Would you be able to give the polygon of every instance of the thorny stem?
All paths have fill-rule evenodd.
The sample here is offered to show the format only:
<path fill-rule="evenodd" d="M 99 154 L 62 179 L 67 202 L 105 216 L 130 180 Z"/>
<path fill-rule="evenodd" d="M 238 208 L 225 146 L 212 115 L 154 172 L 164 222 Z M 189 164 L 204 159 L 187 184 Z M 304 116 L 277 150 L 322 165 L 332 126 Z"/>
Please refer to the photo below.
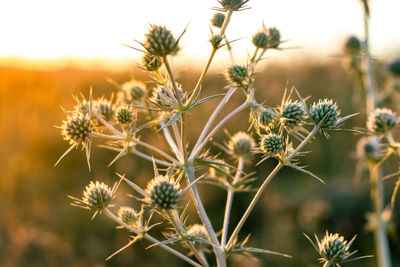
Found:
<path fill-rule="evenodd" d="M 235 192 L 233 187 L 230 187 L 227 193 L 227 197 L 225 211 L 223 225 L 221 241 L 221 248 L 225 250 L 225 248 L 227 237 L 231 210 L 233 201 L 234 193 Z M 232 182 L 232 185 L 235 185 L 238 181 L 243 170 L 244 166 L 244 162 L 245 162 L 243 157 L 239 157 L 238 162 L 238 167 L 235 175 Z"/>
<path fill-rule="evenodd" d="M 206 212 L 197 189 L 197 185 L 195 183 L 191 188 L 192 196 L 196 209 L 201 220 L 205 227 L 213 245 L 213 249 L 217 260 L 218 267 L 226 267 L 226 262 L 223 254 L 223 250 L 221 250 L 219 242 L 213 227 L 209 218 Z M 195 180 L 195 175 L 193 166 L 188 166 L 185 170 L 187 176 L 190 184 Z"/>
<path fill-rule="evenodd" d="M 169 217 L 171 222 L 173 225 L 179 236 L 184 237 L 186 231 L 184 227 L 176 210 L 167 210 L 168 217 Z M 209 266 L 208 264 L 199 253 L 192 243 L 188 241 L 185 241 L 186 246 L 187 245 L 194 255 L 199 261 L 203 266 L 207 267 Z"/>
<path fill-rule="evenodd" d="M 370 166 L 371 193 L 371 197 L 374 203 L 374 210 L 377 220 L 377 224 L 375 229 L 375 239 L 378 261 L 378 266 L 383 267 L 388 267 L 392 266 L 388 239 L 387 234 L 386 223 L 382 221 L 382 215 L 384 199 L 384 191 L 383 182 L 381 178 L 381 172 L 379 166 Z M 369 12 L 368 1 L 363 1 L 364 7 L 364 30 L 365 38 L 364 45 L 367 67 L 367 75 L 366 80 L 361 82 L 367 82 L 366 89 L 366 110 L 368 114 L 376 108 L 377 102 L 377 93 L 375 79 L 373 69 L 372 58 L 369 45 Z M 373 142 L 379 146 L 379 137 L 374 135 Z"/>
<path fill-rule="evenodd" d="M 237 225 L 232 234 L 225 248 L 225 249 L 229 249 L 233 244 L 241 229 L 260 198 L 263 192 L 267 186 L 270 182 L 275 176 L 285 165 L 281 160 L 274 169 L 268 176 L 258 190 L 253 198 L 246 211 Z M 314 126 L 313 130 L 309 134 L 298 146 L 287 158 L 286 160 L 289 161 L 304 147 L 315 134 L 317 134 L 321 126 L 321 122 L 318 126 Z"/>
<path fill-rule="evenodd" d="M 207 63 L 203 70 L 197 83 L 188 101 L 187 100 L 188 106 L 190 106 L 200 93 L 201 89 L 201 85 L 210 66 L 214 56 L 219 48 L 213 48 Z M 228 25 L 233 12 L 233 10 L 229 10 L 222 26 L 221 27 L 219 35 L 224 36 L 225 35 L 225 31 Z"/>
<path fill-rule="evenodd" d="M 160 244 L 159 246 L 169 252 L 175 255 L 193 266 L 198 267 L 202 267 L 202 266 L 186 256 L 172 248 L 166 245 Z M 141 233 L 136 229 L 128 225 L 122 221 L 109 210 L 109 209 L 106 208 L 102 211 L 106 214 L 105 215 L 118 224 L 135 233 L 136 234 L 140 235 Z M 159 241 L 147 233 L 143 235 L 144 238 L 154 243 L 159 243 Z"/>

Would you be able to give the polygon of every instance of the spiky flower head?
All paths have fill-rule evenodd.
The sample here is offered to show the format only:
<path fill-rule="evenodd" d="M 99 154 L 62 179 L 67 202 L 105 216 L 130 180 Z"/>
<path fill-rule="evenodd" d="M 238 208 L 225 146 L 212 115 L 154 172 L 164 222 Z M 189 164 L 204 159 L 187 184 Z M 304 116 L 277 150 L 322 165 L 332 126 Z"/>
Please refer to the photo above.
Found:
<path fill-rule="evenodd" d="M 399 119 L 393 111 L 387 108 L 377 108 L 368 116 L 367 125 L 368 130 L 372 132 L 385 133 L 389 132 L 391 130 L 396 126 L 399 121 Z"/>
<path fill-rule="evenodd" d="M 128 99 L 128 100 L 132 100 L 137 101 L 142 99 L 146 96 L 147 92 L 145 84 L 141 82 L 133 80 L 125 82 L 121 86 L 121 88 L 125 93 Z"/>
<path fill-rule="evenodd" d="M 176 105 L 174 104 L 177 100 L 177 95 L 176 97 L 175 92 L 170 84 L 167 84 L 169 91 L 173 94 L 173 98 L 171 98 L 171 96 L 168 92 L 164 85 L 160 85 L 153 90 L 152 96 L 150 99 L 152 102 L 163 108 L 172 108 Z M 182 102 L 184 101 L 185 97 L 180 86 L 178 85 L 178 92 L 180 99 L 181 97 Z"/>
<path fill-rule="evenodd" d="M 400 58 L 399 58 L 395 60 L 389 65 L 389 70 L 392 75 L 396 77 L 400 77 Z"/>
<path fill-rule="evenodd" d="M 177 41 L 171 31 L 164 26 L 155 25 L 151 25 L 149 32 L 145 35 L 146 39 L 144 44 L 144 48 L 148 51 L 147 52 L 153 55 L 162 57 L 175 54 L 179 49 L 177 43 Z"/>
<path fill-rule="evenodd" d="M 75 107 L 75 109 L 74 109 L 77 113 L 81 113 L 81 114 L 85 115 L 89 114 L 90 109 L 90 105 L 89 101 L 88 101 L 84 99 L 80 101 L 79 101 Z"/>
<path fill-rule="evenodd" d="M 323 99 L 325 100 L 319 100 L 319 102 L 313 104 L 309 111 L 311 119 L 313 120 L 316 125 L 318 125 L 325 117 L 326 115 L 326 118 L 324 122 L 321 127 L 321 129 L 330 129 L 335 127 L 339 118 L 340 115 L 340 111 L 336 103 L 333 102 L 333 100 Z"/>
<path fill-rule="evenodd" d="M 284 125 L 290 128 L 292 128 L 298 126 L 304 121 L 306 114 L 306 113 L 302 104 L 297 101 L 293 102 L 288 102 L 283 105 L 283 110 L 282 108 L 281 116 L 284 120 Z"/>
<path fill-rule="evenodd" d="M 191 225 L 187 230 L 187 233 L 186 233 L 190 240 L 191 239 L 200 239 L 205 241 L 209 241 L 209 237 L 207 233 L 207 231 L 204 225 L 197 224 L 193 224 L 195 225 Z M 207 247 L 205 243 L 201 242 L 196 242 L 195 240 L 194 245 L 195 245 L 197 249 L 203 249 Z"/>
<path fill-rule="evenodd" d="M 81 144 L 86 147 L 86 143 L 90 140 L 91 132 L 91 125 L 90 121 L 88 117 L 79 113 L 75 113 L 70 115 L 66 121 L 63 121 L 61 128 L 61 134 L 64 136 L 64 140 L 68 140 L 71 145 L 77 145 Z"/>
<path fill-rule="evenodd" d="M 364 137 L 359 140 L 357 144 L 357 148 L 356 153 L 357 151 L 357 156 L 361 159 L 365 159 L 374 161 L 378 161 L 381 157 L 381 150 L 378 144 L 374 141 L 372 137 Z"/>
<path fill-rule="evenodd" d="M 319 252 L 324 261 L 328 261 L 332 263 L 332 264 L 336 263 L 340 263 L 342 261 L 346 260 L 351 254 L 349 250 L 350 248 L 343 236 L 341 236 L 337 233 L 333 234 L 327 232 L 323 239 L 319 243 L 318 241 L 318 246 Z"/>
<path fill-rule="evenodd" d="M 269 28 L 268 29 L 268 46 L 272 48 L 278 48 L 281 42 L 281 36 L 280 32 L 277 28 L 273 27 Z"/>
<path fill-rule="evenodd" d="M 132 122 L 133 122 L 133 115 L 132 111 L 131 106 L 124 104 L 118 107 L 116 111 L 116 115 L 117 121 L 121 124 L 128 124 Z"/>
<path fill-rule="evenodd" d="M 212 35 L 210 39 L 210 43 L 211 43 L 214 49 L 216 49 L 220 48 L 221 43 L 223 39 L 223 37 L 222 36 L 218 34 L 213 34 L 215 35 Z"/>
<path fill-rule="evenodd" d="M 149 202 L 154 206 L 158 208 L 165 209 L 175 209 L 180 200 L 180 192 L 179 185 L 176 184 L 167 176 L 158 175 L 152 180 L 149 183 L 146 190 L 149 195 Z"/>
<path fill-rule="evenodd" d="M 137 210 L 136 212 L 133 208 L 125 206 L 121 206 L 118 212 L 118 217 L 125 223 L 131 226 L 135 227 L 138 221 L 139 216 Z"/>
<path fill-rule="evenodd" d="M 358 37 L 354 36 L 351 36 L 346 40 L 344 48 L 345 49 L 345 53 L 349 55 L 356 55 L 360 54 L 361 50 L 361 43 Z"/>
<path fill-rule="evenodd" d="M 256 47 L 262 49 L 266 49 L 268 46 L 268 36 L 264 30 L 261 30 L 253 35 L 252 42 Z"/>
<path fill-rule="evenodd" d="M 229 143 L 228 142 L 228 147 L 232 154 L 238 157 L 248 157 L 250 156 L 253 149 L 254 149 L 255 145 L 254 139 L 248 134 L 244 132 L 238 132 L 233 136 L 232 136 Z"/>
<path fill-rule="evenodd" d="M 284 151 L 284 146 L 285 146 L 283 138 L 279 135 L 272 133 L 268 133 L 270 134 L 262 135 L 260 143 L 260 147 L 262 151 L 263 152 L 267 155 L 271 155 L 272 156 L 277 155 Z"/>
<path fill-rule="evenodd" d="M 152 55 L 153 54 L 144 54 L 142 58 L 142 63 L 144 68 L 148 71 L 155 71 L 159 69 L 162 65 L 162 60 L 160 57 Z"/>
<path fill-rule="evenodd" d="M 227 69 L 227 76 L 230 81 L 231 82 L 237 86 L 243 86 L 244 81 L 246 80 L 248 76 L 248 72 L 246 67 L 241 65 L 233 65 Z"/>
<path fill-rule="evenodd" d="M 273 123 L 276 118 L 276 115 L 273 110 L 266 108 L 260 112 L 258 117 L 258 121 L 260 125 L 261 126 L 266 127 L 270 127 Z"/>
<path fill-rule="evenodd" d="M 213 16 L 211 20 L 211 21 L 212 26 L 219 28 L 221 28 L 224 22 L 225 18 L 226 17 L 224 13 L 220 12 L 216 12 Z"/>
<path fill-rule="evenodd" d="M 222 5 L 223 9 L 223 10 L 227 11 L 230 10 L 237 11 L 244 7 L 244 5 L 250 0 L 218 0 L 221 5 Z"/>
<path fill-rule="evenodd" d="M 84 193 L 83 191 L 82 203 L 84 203 L 88 207 L 93 210 L 101 210 L 109 205 L 114 196 L 113 195 L 113 190 L 107 185 L 102 182 L 96 181 L 95 184 L 92 180 L 86 187 Z"/>
<path fill-rule="evenodd" d="M 102 98 L 95 102 L 95 108 L 97 111 L 98 115 L 102 116 L 106 121 L 109 121 L 114 115 L 114 110 L 112 102 L 106 99 Z"/>

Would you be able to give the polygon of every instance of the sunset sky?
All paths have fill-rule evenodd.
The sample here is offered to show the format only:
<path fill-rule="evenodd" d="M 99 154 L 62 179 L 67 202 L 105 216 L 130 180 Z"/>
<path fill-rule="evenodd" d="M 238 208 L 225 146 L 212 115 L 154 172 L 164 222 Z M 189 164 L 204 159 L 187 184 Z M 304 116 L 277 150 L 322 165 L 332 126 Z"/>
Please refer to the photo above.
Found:
<path fill-rule="evenodd" d="M 0 2 L 0 57 L 21 57 L 38 59 L 69 58 L 83 58 L 130 59 L 140 56 L 139 52 L 123 47 L 121 43 L 136 45 L 132 39 L 142 40 L 150 23 L 167 24 L 178 36 L 189 22 L 188 30 L 181 43 L 183 49 L 181 53 L 183 58 L 191 57 L 202 62 L 211 48 L 207 41 L 210 35 L 209 20 L 214 12 L 211 8 L 219 5 L 216 0 L 168 0 L 148 0 L 144 1 L 130 0 L 71 0 L 67 1 L 51 0 L 6 0 Z M 350 34 L 362 35 L 363 31 L 361 8 L 358 0 L 278 0 L 251 0 L 248 5 L 252 9 L 235 13 L 227 33 L 229 39 L 243 38 L 234 45 L 239 58 L 244 57 L 251 48 L 250 43 L 250 36 L 261 27 L 262 21 L 268 26 L 277 26 L 281 31 L 283 38 L 288 41 L 284 46 L 297 48 L 283 54 L 302 55 L 310 53 L 325 57 L 339 53 L 344 39 Z M 400 52 L 400 27 L 398 27 L 398 16 L 400 12 L 400 0 L 371 0 L 372 18 L 371 24 L 372 46 L 374 55 L 385 57 Z"/>

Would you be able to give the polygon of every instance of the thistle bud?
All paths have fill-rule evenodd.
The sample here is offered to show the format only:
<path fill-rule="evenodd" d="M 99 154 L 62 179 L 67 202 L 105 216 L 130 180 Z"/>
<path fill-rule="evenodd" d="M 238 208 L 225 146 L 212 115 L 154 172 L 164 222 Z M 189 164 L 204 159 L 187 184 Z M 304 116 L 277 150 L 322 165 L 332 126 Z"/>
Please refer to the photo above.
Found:
<path fill-rule="evenodd" d="M 118 107 L 116 111 L 116 117 L 119 123 L 122 124 L 128 124 L 132 122 L 133 122 L 133 114 L 130 106 L 126 105 L 122 105 Z"/>
<path fill-rule="evenodd" d="M 399 121 L 399 119 L 393 111 L 389 109 L 385 108 L 377 108 L 368 116 L 367 125 L 368 130 L 372 132 L 385 133 L 389 132 L 391 130 L 396 126 Z"/>
<path fill-rule="evenodd" d="M 237 11 L 241 9 L 249 0 L 219 0 L 219 2 L 222 6 L 225 11 L 230 10 Z"/>
<path fill-rule="evenodd" d="M 223 39 L 224 38 L 220 35 L 216 34 L 217 35 L 213 35 L 210 39 L 210 43 L 211 43 L 213 48 L 216 49 L 220 48 L 220 45 Z"/>
<path fill-rule="evenodd" d="M 113 105 L 110 101 L 104 99 L 100 99 L 95 102 L 95 108 L 97 111 L 99 115 L 103 116 L 103 118 L 107 121 L 108 121 L 114 116 L 114 112 Z"/>
<path fill-rule="evenodd" d="M 356 55 L 360 54 L 361 50 L 361 43 L 359 39 L 355 36 L 350 36 L 347 40 L 345 44 L 344 50 L 345 48 L 345 53 L 349 55 Z"/>
<path fill-rule="evenodd" d="M 69 141 L 71 145 L 73 144 L 77 145 L 81 144 L 84 145 L 86 141 L 90 139 L 91 130 L 90 121 L 87 117 L 79 114 L 75 114 L 72 116 L 68 117 L 68 121 L 63 121 L 63 123 L 61 127 L 61 133 L 64 137 L 65 140 Z"/>
<path fill-rule="evenodd" d="M 92 180 L 87 187 L 86 185 L 85 191 L 83 193 L 82 202 L 87 205 L 87 206 L 93 210 L 100 210 L 107 207 L 113 198 L 113 193 L 110 187 L 102 182 L 96 181 L 95 184 Z"/>
<path fill-rule="evenodd" d="M 227 73 L 227 75 L 230 81 L 238 86 L 242 86 L 244 81 L 247 79 L 248 75 L 247 68 L 243 66 L 239 65 L 234 65 L 230 67 L 229 66 Z"/>
<path fill-rule="evenodd" d="M 381 150 L 379 146 L 375 141 L 374 143 L 372 137 L 363 137 L 358 141 L 357 146 L 357 156 L 361 159 L 365 159 L 374 161 L 378 161 L 381 157 Z"/>
<path fill-rule="evenodd" d="M 324 122 L 321 127 L 321 129 L 330 129 L 335 127 L 340 115 L 340 111 L 338 108 L 337 104 L 332 102 L 332 100 L 325 99 L 323 100 L 319 100 L 319 102 L 313 104 L 309 111 L 310 112 L 310 116 L 313 121 L 317 125 L 327 116 Z"/>
<path fill-rule="evenodd" d="M 322 257 L 326 260 L 333 263 L 338 263 L 346 259 L 350 256 L 349 247 L 346 240 L 344 240 L 344 237 L 336 233 L 337 234 L 330 234 L 326 233 L 325 237 L 318 243 L 319 252 Z"/>
<path fill-rule="evenodd" d="M 272 156 L 277 155 L 282 152 L 284 151 L 284 141 L 282 137 L 273 133 L 268 133 L 270 134 L 264 135 L 261 138 L 260 147 L 263 152 L 267 155 L 271 155 Z"/>
<path fill-rule="evenodd" d="M 204 225 L 197 224 L 193 224 L 195 225 L 190 226 L 187 231 L 187 236 L 191 239 L 203 239 L 201 240 L 209 241 L 209 237 L 207 233 L 207 231 Z M 195 247 L 200 250 L 203 249 L 204 249 L 208 246 L 204 243 L 200 242 L 194 242 Z"/>
<path fill-rule="evenodd" d="M 138 214 L 133 208 L 125 206 L 122 207 L 121 206 L 118 212 L 118 216 L 121 220 L 122 221 L 127 224 L 134 227 L 136 226 L 138 219 Z"/>
<path fill-rule="evenodd" d="M 142 84 L 144 83 L 133 80 L 126 82 L 121 85 L 121 89 L 124 91 L 127 96 L 128 99 L 131 100 L 137 101 L 140 100 L 146 96 L 147 92 L 145 84 Z"/>
<path fill-rule="evenodd" d="M 262 49 L 266 49 L 268 46 L 268 38 L 267 34 L 263 31 L 260 31 L 253 35 L 252 41 L 255 47 Z"/>
<path fill-rule="evenodd" d="M 259 124 L 264 127 L 270 127 L 273 123 L 275 119 L 276 116 L 274 112 L 270 109 L 265 109 L 260 112 L 258 119 Z"/>
<path fill-rule="evenodd" d="M 211 25 L 217 28 L 221 28 L 224 22 L 225 18 L 225 14 L 220 12 L 216 12 L 218 13 L 215 13 L 211 20 Z"/>
<path fill-rule="evenodd" d="M 147 71 L 155 71 L 159 69 L 162 65 L 162 60 L 160 57 L 152 55 L 153 54 L 144 54 L 142 58 L 142 63 L 144 67 Z"/>
<path fill-rule="evenodd" d="M 149 31 L 146 35 L 146 40 L 144 44 L 144 48 L 151 54 L 155 56 L 158 56 L 162 57 L 175 54 L 178 50 L 177 41 L 173 35 L 170 30 L 163 26 L 152 25 Z"/>
<path fill-rule="evenodd" d="M 289 102 L 285 104 L 284 104 L 281 116 L 284 120 L 284 125 L 290 128 L 293 128 L 300 125 L 304 120 L 306 114 L 302 104 L 296 101 L 297 102 Z"/>
<path fill-rule="evenodd" d="M 400 58 L 392 62 L 389 66 L 389 70 L 392 75 L 396 77 L 399 77 L 400 79 Z"/>
<path fill-rule="evenodd" d="M 246 133 L 242 132 L 238 132 L 233 136 L 232 137 L 228 145 L 228 147 L 232 153 L 236 156 L 241 157 L 246 157 L 250 156 L 253 149 L 255 145 L 255 143 L 252 137 Z"/>
<path fill-rule="evenodd" d="M 268 43 L 269 47 L 274 48 L 278 48 L 281 42 L 281 37 L 280 32 L 277 28 L 273 27 L 268 29 Z"/>
<path fill-rule="evenodd" d="M 147 187 L 147 191 L 149 194 L 149 202 L 154 206 L 158 208 L 165 209 L 173 209 L 177 208 L 177 203 L 179 203 L 180 197 L 180 193 L 179 186 L 169 179 L 169 177 L 159 175 L 150 182 Z"/>

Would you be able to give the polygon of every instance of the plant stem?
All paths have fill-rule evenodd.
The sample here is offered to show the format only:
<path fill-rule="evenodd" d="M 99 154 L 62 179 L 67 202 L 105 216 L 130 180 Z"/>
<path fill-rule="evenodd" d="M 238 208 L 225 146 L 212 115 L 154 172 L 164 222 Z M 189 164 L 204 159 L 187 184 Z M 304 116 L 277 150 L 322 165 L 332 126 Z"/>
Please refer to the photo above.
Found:
<path fill-rule="evenodd" d="M 178 159 L 181 158 L 181 155 L 179 150 L 174 140 L 173 139 L 169 130 L 167 127 L 164 127 L 165 123 L 163 120 L 160 120 L 160 125 L 162 128 L 163 133 L 165 138 L 166 138 L 167 142 L 172 150 Z"/>
<path fill-rule="evenodd" d="M 192 195 L 193 201 L 196 207 L 196 211 L 197 211 L 200 218 L 205 227 L 213 245 L 213 249 L 216 257 L 218 267 L 226 267 L 226 261 L 223 254 L 223 250 L 221 248 L 217 237 L 210 220 L 205 210 L 199 194 L 197 189 L 197 185 L 195 183 L 191 188 Z M 193 166 L 190 166 L 184 169 L 190 184 L 195 180 L 195 175 Z"/>
<path fill-rule="evenodd" d="M 186 256 L 172 248 L 166 245 L 161 244 L 160 247 L 173 254 L 195 267 L 202 267 L 202 266 Z M 140 235 L 141 233 L 136 229 L 128 225 L 122 221 L 109 210 L 109 209 L 106 208 L 102 211 L 106 214 L 105 215 L 118 224 L 135 233 Z M 144 233 L 144 238 L 152 242 L 153 243 L 157 243 L 161 242 L 159 241 L 150 235 L 146 233 L 145 235 Z"/>
<path fill-rule="evenodd" d="M 183 107 L 182 100 L 180 95 L 174 78 L 173 73 L 170 66 L 167 56 L 164 56 L 163 58 L 165 67 L 166 67 L 168 73 L 171 80 L 174 91 L 175 97 L 177 99 L 179 107 L 181 108 Z"/>
<path fill-rule="evenodd" d="M 244 162 L 245 162 L 243 157 L 239 157 L 238 162 L 238 167 L 236 173 L 232 182 L 232 187 L 230 187 L 227 193 L 227 197 L 225 211 L 223 225 L 221 241 L 221 248 L 225 250 L 225 248 L 227 237 L 231 210 L 233 201 L 234 193 L 235 192 L 233 187 L 238 181 L 243 170 L 244 166 Z"/>

